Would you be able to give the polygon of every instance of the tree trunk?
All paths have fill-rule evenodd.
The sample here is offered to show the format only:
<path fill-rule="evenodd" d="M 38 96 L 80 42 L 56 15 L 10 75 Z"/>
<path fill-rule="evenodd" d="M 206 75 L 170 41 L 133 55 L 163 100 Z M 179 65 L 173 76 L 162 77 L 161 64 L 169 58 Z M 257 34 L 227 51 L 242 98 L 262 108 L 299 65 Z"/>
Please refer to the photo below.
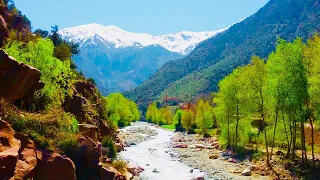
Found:
<path fill-rule="evenodd" d="M 304 132 L 304 123 L 302 122 L 300 122 L 301 134 L 301 150 L 302 148 L 301 155 L 301 159 L 302 157 L 301 162 L 303 164 L 305 164 L 306 157 L 305 154 L 306 148 L 305 150 Z"/>
<path fill-rule="evenodd" d="M 273 150 L 275 146 L 275 140 L 276 130 L 278 118 L 279 107 L 278 109 L 279 105 L 276 110 L 275 122 L 274 127 L 273 138 L 272 143 L 271 154 L 270 159 L 272 159 L 273 154 Z"/>
<path fill-rule="evenodd" d="M 236 149 L 238 145 L 238 128 L 239 120 L 237 117 L 236 124 L 236 134 L 235 145 Z"/>
<path fill-rule="evenodd" d="M 228 111 L 228 117 L 227 121 L 228 125 L 228 135 L 227 135 L 228 137 L 227 140 L 228 138 L 227 142 L 228 140 L 227 145 L 228 146 L 230 146 L 230 140 L 231 142 L 230 137 L 230 114 Z"/>
<path fill-rule="evenodd" d="M 296 123 L 297 122 L 293 121 L 293 132 L 292 147 L 292 153 L 291 151 L 292 155 L 291 153 L 292 157 L 292 161 L 294 161 L 295 157 L 296 145 L 296 139 L 297 135 L 296 137 L 297 129 Z"/>
<path fill-rule="evenodd" d="M 290 143 L 288 134 L 287 129 L 285 122 L 285 120 L 283 110 L 282 111 L 282 119 L 284 126 L 285 133 L 287 142 L 288 149 L 290 149 Z M 287 153 L 287 158 L 288 156 L 288 151 Z"/>
<path fill-rule="evenodd" d="M 291 122 L 289 122 L 290 137 L 289 146 L 288 144 L 287 153 L 287 157 L 288 159 L 291 155 L 291 149 L 293 138 L 293 131 L 292 127 L 293 129 Z"/>
<path fill-rule="evenodd" d="M 263 123 L 264 129 L 265 143 L 266 148 L 267 158 L 266 166 L 267 164 L 268 168 L 270 166 L 269 159 L 269 152 L 267 138 L 267 132 L 265 131 L 267 131 L 265 127 L 266 127 L 265 119 L 263 113 L 262 114 Z"/>
<path fill-rule="evenodd" d="M 311 145 L 312 149 L 312 160 L 315 165 L 314 149 L 314 129 L 313 124 L 313 120 L 310 116 L 309 120 L 310 119 L 311 130 L 311 134 L 312 138 L 311 136 L 312 143 L 311 141 L 312 145 L 312 147 Z"/>
<path fill-rule="evenodd" d="M 236 118 L 236 134 L 235 145 L 237 149 L 238 143 L 238 132 L 239 118 L 239 105 L 237 102 L 236 116 L 237 120 Z"/>

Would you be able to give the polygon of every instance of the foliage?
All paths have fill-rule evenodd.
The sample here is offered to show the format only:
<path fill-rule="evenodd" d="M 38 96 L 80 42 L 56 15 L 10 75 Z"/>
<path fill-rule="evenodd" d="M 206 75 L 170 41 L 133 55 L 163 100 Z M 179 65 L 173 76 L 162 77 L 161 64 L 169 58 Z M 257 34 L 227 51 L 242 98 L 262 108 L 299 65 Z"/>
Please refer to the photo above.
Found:
<path fill-rule="evenodd" d="M 212 108 L 207 101 L 199 100 L 199 101 L 196 106 L 196 114 L 195 118 L 197 126 L 198 127 L 201 129 L 201 133 L 205 136 L 208 135 L 208 129 L 213 127 L 213 110 Z"/>
<path fill-rule="evenodd" d="M 146 119 L 150 122 L 154 123 L 155 124 L 161 125 L 165 124 L 168 125 L 172 124 L 172 120 L 173 116 L 171 111 L 169 107 L 157 108 L 157 103 L 155 102 L 151 104 L 150 104 L 147 109 L 146 114 Z"/>
<path fill-rule="evenodd" d="M 188 132 L 186 133 L 190 132 L 191 129 L 193 124 L 196 122 L 194 122 L 195 120 L 195 116 L 193 111 L 191 110 L 183 110 L 182 112 L 181 121 L 182 127 Z"/>
<path fill-rule="evenodd" d="M 32 41 L 25 45 L 19 42 L 13 42 L 7 45 L 5 49 L 9 55 L 13 57 L 20 62 L 22 62 L 32 66 L 40 70 L 41 72 L 41 81 L 45 83 L 45 87 L 39 91 L 35 92 L 34 97 L 33 109 L 47 109 L 51 107 L 60 107 L 63 102 L 66 95 L 74 80 L 74 74 L 70 67 L 70 61 L 61 61 L 53 56 L 54 46 L 50 39 L 39 39 L 36 41 Z"/>
<path fill-rule="evenodd" d="M 91 83 L 92 85 L 96 86 L 97 85 L 96 81 L 92 78 L 88 78 L 87 81 Z"/>
<path fill-rule="evenodd" d="M 12 126 L 15 131 L 23 133 L 29 135 L 36 143 L 39 148 L 46 149 L 52 149 L 55 147 L 65 146 L 62 144 L 69 144 L 65 141 L 69 141 L 72 136 L 74 140 L 75 139 L 74 135 L 78 132 L 78 123 L 73 115 L 66 113 L 61 110 L 55 110 L 53 109 L 46 112 L 38 113 L 24 113 L 23 115 L 19 115 L 15 112 L 12 112 L 7 115 L 6 119 Z"/>
<path fill-rule="evenodd" d="M 47 38 L 49 34 L 49 32 L 45 30 L 39 29 L 38 29 L 34 31 L 34 34 L 43 38 Z"/>
<path fill-rule="evenodd" d="M 130 124 L 130 122 L 136 121 L 140 119 L 140 114 L 136 104 L 134 102 L 127 99 L 120 93 L 113 93 L 106 97 L 105 98 L 106 102 L 105 105 L 106 110 L 108 114 L 108 118 L 111 119 L 114 123 L 120 127 L 122 127 L 126 126 Z"/>
<path fill-rule="evenodd" d="M 305 43 L 299 38 L 290 43 L 279 38 L 276 51 L 270 54 L 266 62 L 255 56 L 252 59 L 251 64 L 236 69 L 219 83 L 220 90 L 213 100 L 216 104 L 214 111 L 222 130 L 221 136 L 227 145 L 236 146 L 239 141 L 241 145 L 255 142 L 257 144 L 264 144 L 267 156 L 267 165 L 272 156 L 275 146 L 286 147 L 287 151 L 287 158 L 291 157 L 293 161 L 296 157 L 296 150 L 301 149 L 301 163 L 305 164 L 308 158 L 307 153 L 308 149 L 306 145 L 311 144 L 312 159 L 314 160 L 314 123 L 316 123 L 318 118 L 319 92 L 319 76 L 320 68 L 319 64 L 320 38 L 316 35 Z M 308 144 L 306 134 L 311 138 Z M 305 132 L 305 128 L 311 131 L 312 132 Z"/>
<path fill-rule="evenodd" d="M 176 113 L 173 119 L 173 123 L 175 126 L 176 131 L 182 131 L 186 130 L 182 127 L 181 118 L 182 120 L 182 115 L 183 111 L 179 109 L 176 111 Z"/>
<path fill-rule="evenodd" d="M 113 159 L 115 158 L 117 154 L 117 150 L 115 145 L 112 139 L 108 137 L 104 137 L 106 138 L 103 138 L 102 142 L 101 142 L 103 147 L 108 149 L 108 157 Z"/>
<path fill-rule="evenodd" d="M 127 166 L 127 162 L 122 160 L 115 160 L 113 161 L 112 162 L 112 166 L 116 169 L 121 173 L 126 173 L 127 169 L 126 170 Z"/>

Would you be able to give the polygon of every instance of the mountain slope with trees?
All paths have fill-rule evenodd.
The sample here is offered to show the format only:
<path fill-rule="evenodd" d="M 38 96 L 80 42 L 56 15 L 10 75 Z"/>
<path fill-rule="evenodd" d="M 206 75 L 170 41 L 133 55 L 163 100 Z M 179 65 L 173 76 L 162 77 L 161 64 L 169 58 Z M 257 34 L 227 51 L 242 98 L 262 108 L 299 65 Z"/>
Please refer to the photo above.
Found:
<path fill-rule="evenodd" d="M 278 38 L 280 37 L 290 42 L 298 36 L 305 40 L 316 32 L 320 30 L 320 13 L 319 9 L 320 4 L 319 0 L 271 0 L 255 14 L 229 28 L 228 30 L 214 37 L 203 42 L 188 56 L 182 59 L 169 62 L 159 70 L 153 76 L 140 86 L 133 90 L 126 93 L 126 96 L 135 100 L 142 99 L 154 100 L 165 94 L 172 96 L 177 96 L 184 99 L 188 99 L 198 94 L 217 90 L 217 85 L 220 80 L 231 72 L 235 68 L 242 65 L 249 64 L 251 55 L 255 55 L 266 58 L 268 54 L 274 50 Z"/>

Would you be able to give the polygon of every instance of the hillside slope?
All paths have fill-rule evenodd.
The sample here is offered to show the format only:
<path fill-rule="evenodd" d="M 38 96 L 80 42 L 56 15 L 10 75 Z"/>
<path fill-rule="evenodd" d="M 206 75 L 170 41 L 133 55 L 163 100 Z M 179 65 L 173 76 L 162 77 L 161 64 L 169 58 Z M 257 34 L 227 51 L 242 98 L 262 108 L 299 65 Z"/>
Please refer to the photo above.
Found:
<path fill-rule="evenodd" d="M 268 54 L 274 50 L 278 38 L 280 37 L 286 40 L 290 41 L 299 36 L 304 39 L 309 36 L 320 30 L 320 5 L 319 0 L 271 0 L 255 14 L 241 22 L 232 26 L 226 31 L 216 36 L 201 43 L 190 55 L 185 58 L 167 63 L 148 80 L 140 86 L 132 91 L 125 93 L 130 98 L 136 100 L 143 98 L 153 100 L 167 93 L 171 96 L 177 96 L 186 99 L 188 99 L 200 93 L 206 93 L 217 90 L 217 85 L 219 81 L 237 67 L 249 63 L 252 55 L 257 55 L 265 58 Z"/>
<path fill-rule="evenodd" d="M 157 36 L 144 33 L 134 33 L 123 30 L 115 26 L 104 26 L 97 24 L 89 24 L 60 30 L 59 33 L 65 40 L 79 43 L 81 52 L 79 55 L 74 56 L 75 63 L 80 71 L 87 77 L 93 78 L 97 83 L 99 89 L 105 95 L 111 92 L 126 91 L 136 87 L 141 84 L 153 74 L 164 64 L 169 61 L 182 58 L 189 53 L 201 42 L 225 30 L 202 32 L 191 32 L 185 31 L 177 33 Z"/>

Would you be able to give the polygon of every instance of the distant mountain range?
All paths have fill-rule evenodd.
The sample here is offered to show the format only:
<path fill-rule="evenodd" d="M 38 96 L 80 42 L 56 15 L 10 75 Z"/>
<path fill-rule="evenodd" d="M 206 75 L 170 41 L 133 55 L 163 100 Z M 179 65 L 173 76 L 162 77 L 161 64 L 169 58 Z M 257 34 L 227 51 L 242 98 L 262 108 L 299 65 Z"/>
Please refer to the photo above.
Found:
<path fill-rule="evenodd" d="M 125 31 L 115 26 L 104 26 L 97 24 L 89 24 L 60 30 L 59 33 L 65 40 L 77 42 L 80 46 L 81 54 L 74 57 L 75 62 L 79 70 L 83 72 L 86 77 L 91 77 L 95 79 L 100 90 L 105 94 L 112 92 L 120 91 L 120 92 L 129 90 L 141 84 L 154 73 L 163 65 L 169 61 L 181 58 L 190 53 L 199 43 L 224 31 L 225 29 L 209 32 L 191 32 L 185 31 L 173 34 L 154 36 L 144 33 L 134 33 Z"/>
<path fill-rule="evenodd" d="M 263 58 L 267 58 L 268 54 L 272 52 L 275 48 L 278 37 L 291 41 L 297 37 L 305 39 L 320 31 L 320 0 L 270 0 L 266 5 L 253 15 L 234 25 L 225 31 L 201 43 L 186 57 L 175 61 L 168 62 L 146 81 L 135 89 L 125 93 L 126 96 L 134 100 L 144 102 L 155 100 L 165 96 L 167 94 L 172 97 L 177 97 L 188 100 L 202 93 L 206 94 L 213 91 L 217 91 L 217 86 L 219 81 L 239 66 L 244 65 L 249 63 L 252 55 L 257 55 Z"/>

